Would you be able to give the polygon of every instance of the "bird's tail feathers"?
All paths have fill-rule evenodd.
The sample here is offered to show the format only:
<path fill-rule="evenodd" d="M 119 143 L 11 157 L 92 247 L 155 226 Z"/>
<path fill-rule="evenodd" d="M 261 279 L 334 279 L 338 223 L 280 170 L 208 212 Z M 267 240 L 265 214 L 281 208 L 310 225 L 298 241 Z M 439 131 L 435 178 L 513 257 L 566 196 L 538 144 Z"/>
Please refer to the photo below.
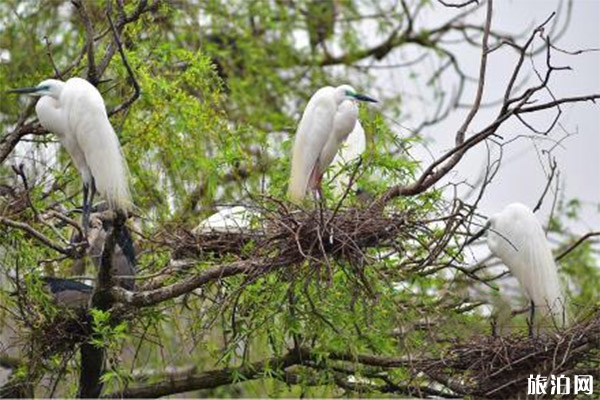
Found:
<path fill-rule="evenodd" d="M 288 189 L 288 198 L 295 203 L 301 203 L 305 196 L 310 176 L 302 157 L 294 153 Z"/>
<path fill-rule="evenodd" d="M 293 168 L 288 189 L 288 196 L 290 200 L 298 204 L 301 203 L 305 196 L 309 188 L 313 190 L 319 187 L 320 182 L 319 163 L 318 158 L 312 169 L 302 168 Z"/>

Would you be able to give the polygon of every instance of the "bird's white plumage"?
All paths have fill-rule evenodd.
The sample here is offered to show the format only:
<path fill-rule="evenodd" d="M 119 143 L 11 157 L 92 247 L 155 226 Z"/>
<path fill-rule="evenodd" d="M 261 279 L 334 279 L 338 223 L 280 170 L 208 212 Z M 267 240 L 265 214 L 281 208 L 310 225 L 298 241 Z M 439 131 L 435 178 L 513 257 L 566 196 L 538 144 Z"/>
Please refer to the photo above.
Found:
<path fill-rule="evenodd" d="M 305 109 L 297 130 L 293 149 L 291 175 L 288 190 L 288 195 L 292 201 L 298 202 L 303 199 L 308 189 L 315 189 L 318 185 L 321 177 L 334 158 L 340 146 L 353 130 L 356 124 L 358 115 L 358 108 L 348 93 L 355 93 L 353 87 L 346 85 L 342 85 L 335 88 L 329 86 L 319 89 L 310 99 Z"/>
<path fill-rule="evenodd" d="M 343 169 L 345 165 L 360 157 L 366 148 L 366 140 L 365 133 L 359 120 L 357 121 L 355 127 L 345 140 L 341 145 L 331 164 L 332 166 L 331 171 L 335 179 L 332 180 L 333 188 L 332 187 L 333 193 L 337 196 L 341 196 L 345 194 L 347 190 L 348 181 L 353 172 L 349 170 L 345 171 Z"/>
<path fill-rule="evenodd" d="M 324 174 L 327 168 L 332 162 L 338 151 L 354 129 L 358 121 L 358 108 L 354 102 L 350 100 L 345 100 L 338 106 L 334 117 L 333 130 L 329 136 L 328 140 L 320 154 L 318 170 L 320 175 Z"/>
<path fill-rule="evenodd" d="M 252 220 L 257 214 L 243 206 L 235 206 L 233 207 L 223 209 L 200 222 L 191 232 L 195 234 L 220 233 L 242 233 L 249 230 Z"/>
<path fill-rule="evenodd" d="M 543 229 L 541 225 L 531 210 L 525 205 L 518 203 L 514 203 L 505 207 L 501 212 L 494 215 L 490 218 L 490 226 L 487 236 L 487 244 L 493 254 L 499 257 L 517 279 L 528 297 L 535 304 L 536 312 L 541 311 L 542 315 L 552 315 L 557 323 L 566 322 L 566 308 L 565 298 L 560 286 L 557 268 Z"/>
<path fill-rule="evenodd" d="M 310 99 L 305 109 L 297 130 L 293 149 L 291 173 L 288 191 L 288 196 L 294 201 L 301 201 L 304 197 L 309 185 L 309 181 L 319 159 L 320 153 L 325 146 L 328 140 L 333 127 L 333 122 L 337 106 L 334 96 L 334 87 L 325 87 L 318 90 Z"/>
<path fill-rule="evenodd" d="M 365 132 L 359 120 L 357 120 L 354 128 L 342 144 L 332 163 L 333 165 L 342 166 L 360 157 L 366 148 L 366 139 Z"/>
<path fill-rule="evenodd" d="M 36 105 L 36 112 L 42 126 L 57 135 L 82 176 L 83 182 L 90 185 L 93 176 L 96 188 L 111 208 L 126 211 L 132 208 L 131 194 L 129 190 L 127 165 L 121 151 L 118 138 L 108 118 L 103 98 L 95 87 L 82 78 L 71 78 L 65 82 L 54 80 L 43 81 L 39 86 L 45 86 L 49 88 Z"/>

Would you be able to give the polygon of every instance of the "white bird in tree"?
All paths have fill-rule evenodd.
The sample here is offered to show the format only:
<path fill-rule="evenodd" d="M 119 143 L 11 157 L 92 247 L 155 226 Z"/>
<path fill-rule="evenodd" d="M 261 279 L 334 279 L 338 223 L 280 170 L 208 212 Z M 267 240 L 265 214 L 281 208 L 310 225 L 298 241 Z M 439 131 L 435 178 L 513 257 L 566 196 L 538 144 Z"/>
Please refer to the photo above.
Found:
<path fill-rule="evenodd" d="M 198 235 L 202 234 L 221 233 L 243 233 L 251 230 L 251 224 L 254 218 L 259 217 L 258 213 L 243 206 L 233 206 L 235 207 L 225 208 L 207 218 L 199 223 L 192 231 L 192 233 Z"/>
<path fill-rule="evenodd" d="M 568 322 L 565 298 L 560 286 L 557 267 L 542 226 L 529 207 L 519 203 L 512 203 L 490 218 L 485 227 L 467 243 L 470 243 L 487 231 L 487 244 L 491 252 L 502 260 L 519 282 L 525 293 L 531 302 L 530 315 L 530 326 L 533 327 L 535 313 L 538 309 L 543 317 L 551 317 L 555 324 L 565 326 Z"/>
<path fill-rule="evenodd" d="M 358 119 L 358 109 L 354 101 L 376 102 L 376 100 L 365 95 L 359 94 L 349 85 L 343 85 L 336 87 L 325 87 L 318 90 L 310 99 L 305 109 L 297 130 L 293 148 L 292 163 L 288 192 L 288 197 L 293 201 L 298 203 L 303 200 L 308 190 L 320 192 L 321 179 L 324 173 L 333 160 L 341 145 L 356 126 Z"/>
<path fill-rule="evenodd" d="M 83 228 L 87 232 L 92 202 L 96 191 L 105 199 L 111 209 L 127 214 L 133 206 L 128 181 L 128 168 L 120 147 L 118 138 L 108 118 L 103 98 L 97 89 L 86 80 L 75 77 L 64 82 L 54 79 L 43 80 L 37 87 L 16 89 L 8 91 L 14 93 L 22 93 L 41 97 L 36 106 L 36 113 L 42 126 L 58 136 L 61 143 L 70 155 L 83 180 Z"/>

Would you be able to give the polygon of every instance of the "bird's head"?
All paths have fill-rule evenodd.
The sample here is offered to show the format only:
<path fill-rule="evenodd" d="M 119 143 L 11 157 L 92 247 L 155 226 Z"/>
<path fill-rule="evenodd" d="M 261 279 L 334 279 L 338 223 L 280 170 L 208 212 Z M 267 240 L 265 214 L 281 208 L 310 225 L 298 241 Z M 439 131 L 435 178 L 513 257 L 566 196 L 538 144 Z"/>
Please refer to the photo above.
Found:
<path fill-rule="evenodd" d="M 37 86 L 33 87 L 21 88 L 9 90 L 7 91 L 8 93 L 27 94 L 31 96 L 51 96 L 57 99 L 64 85 L 64 82 L 54 79 L 48 79 L 39 83 Z"/>
<path fill-rule="evenodd" d="M 357 93 L 354 88 L 349 85 L 346 84 L 336 87 L 336 98 L 339 104 L 345 100 L 353 100 L 376 103 L 377 100 L 363 94 Z"/>

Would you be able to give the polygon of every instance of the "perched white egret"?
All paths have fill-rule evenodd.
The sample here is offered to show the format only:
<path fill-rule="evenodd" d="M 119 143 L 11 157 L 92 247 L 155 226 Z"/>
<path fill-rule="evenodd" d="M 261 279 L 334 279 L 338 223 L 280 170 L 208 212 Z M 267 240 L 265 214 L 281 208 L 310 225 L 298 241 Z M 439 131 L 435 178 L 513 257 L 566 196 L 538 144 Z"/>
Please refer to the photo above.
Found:
<path fill-rule="evenodd" d="M 252 220 L 257 214 L 243 206 L 236 206 L 223 209 L 204 220 L 197 226 L 192 231 L 193 234 L 226 233 L 242 233 L 249 230 Z"/>
<path fill-rule="evenodd" d="M 529 207 L 519 203 L 512 203 L 490 218 L 483 230 L 478 233 L 469 243 L 487 231 L 487 244 L 491 252 L 502 260 L 519 282 L 525 293 L 531 302 L 531 325 L 533 326 L 535 311 L 540 311 L 543 316 L 550 316 L 559 325 L 567 325 L 567 318 L 565 297 L 560 286 L 557 267 L 542 226 Z"/>
<path fill-rule="evenodd" d="M 41 124 L 44 128 L 56 134 L 71 157 L 83 180 L 83 223 L 86 233 L 89 223 L 89 216 L 94 195 L 97 190 L 112 209 L 126 213 L 133 207 L 129 188 L 127 164 L 122 154 L 118 138 L 108 118 L 103 98 L 97 89 L 86 80 L 75 77 L 65 82 L 53 79 L 44 80 L 35 87 L 15 89 L 8 92 L 42 96 L 36 105 L 36 113 Z"/>
<path fill-rule="evenodd" d="M 354 129 L 358 119 L 358 109 L 354 101 L 376 102 L 376 100 L 358 93 L 349 85 L 343 85 L 336 87 L 325 87 L 318 90 L 310 99 L 305 109 L 297 130 L 293 150 L 291 171 L 288 192 L 289 198 L 295 202 L 301 202 L 308 189 L 320 191 L 320 185 L 323 174 L 334 158 L 340 146 Z"/>

